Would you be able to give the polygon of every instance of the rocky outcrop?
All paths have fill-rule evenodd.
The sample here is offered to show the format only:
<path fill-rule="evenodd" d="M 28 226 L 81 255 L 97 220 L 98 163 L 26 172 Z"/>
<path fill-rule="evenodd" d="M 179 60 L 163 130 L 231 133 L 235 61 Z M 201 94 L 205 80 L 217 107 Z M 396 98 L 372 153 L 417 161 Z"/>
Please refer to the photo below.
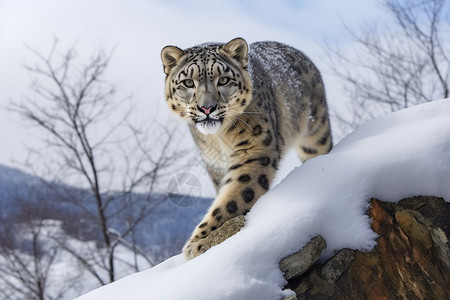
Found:
<path fill-rule="evenodd" d="M 288 288 L 296 292 L 297 299 L 450 299 L 450 204 L 440 198 L 432 197 L 414 197 L 395 203 L 387 203 L 372 199 L 369 214 L 372 220 L 372 229 L 379 234 L 376 247 L 371 251 L 365 253 L 349 249 L 343 249 L 323 264 L 317 263 L 318 253 L 317 248 L 323 249 L 323 243 L 317 246 L 320 236 L 314 239 L 299 252 L 288 257 L 280 262 L 280 267 L 285 273 L 288 280 Z M 293 275 L 294 265 L 298 265 L 300 260 L 303 268 L 297 268 Z M 306 260 L 309 265 L 305 266 Z"/>
<path fill-rule="evenodd" d="M 450 299 L 450 204 L 438 197 L 414 197 L 395 203 L 387 203 L 372 198 L 368 213 L 372 221 L 372 228 L 379 236 L 376 247 L 370 252 L 362 252 L 343 248 L 327 261 L 323 263 L 318 262 L 321 253 L 326 247 L 326 241 L 320 236 L 315 237 L 301 250 L 287 257 L 280 262 L 280 268 L 288 282 L 286 288 L 295 292 L 296 296 L 289 297 L 288 300 L 301 299 L 426 299 Z M 223 226 L 209 235 L 205 240 L 208 249 L 236 233 L 244 226 L 245 220 L 243 215 L 225 222 Z"/>

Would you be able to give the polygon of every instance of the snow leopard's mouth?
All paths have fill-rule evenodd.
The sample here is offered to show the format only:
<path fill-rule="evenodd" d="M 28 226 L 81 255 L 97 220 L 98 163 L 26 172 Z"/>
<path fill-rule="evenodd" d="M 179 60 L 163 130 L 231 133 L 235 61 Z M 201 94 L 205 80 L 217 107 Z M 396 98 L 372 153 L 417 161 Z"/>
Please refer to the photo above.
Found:
<path fill-rule="evenodd" d="M 206 116 L 201 117 L 203 118 L 198 118 L 195 120 L 196 125 L 200 124 L 204 124 L 201 126 L 216 125 L 215 123 L 219 124 L 218 125 L 222 124 L 223 120 L 223 118 L 218 118 L 214 116 L 208 115 Z"/>
<path fill-rule="evenodd" d="M 215 134 L 219 129 L 222 123 L 223 119 L 213 119 L 208 116 L 204 119 L 200 121 L 196 120 L 196 128 L 203 134 Z"/>
<path fill-rule="evenodd" d="M 209 125 L 215 123 L 220 123 L 221 125 L 222 121 L 220 119 L 216 119 L 208 117 L 204 118 L 206 119 L 201 120 L 197 120 L 196 123 L 197 124 L 202 124 Z"/>

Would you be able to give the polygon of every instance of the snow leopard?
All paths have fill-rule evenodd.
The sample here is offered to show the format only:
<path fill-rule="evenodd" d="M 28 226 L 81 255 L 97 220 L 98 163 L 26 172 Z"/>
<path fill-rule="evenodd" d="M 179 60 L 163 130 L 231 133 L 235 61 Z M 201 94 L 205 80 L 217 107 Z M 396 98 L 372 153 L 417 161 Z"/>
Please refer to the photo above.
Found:
<path fill-rule="evenodd" d="M 187 258 L 191 259 L 205 252 L 212 245 L 205 245 L 205 239 L 212 231 L 216 230 L 226 221 L 239 215 L 246 215 L 258 199 L 269 190 L 281 160 L 289 148 L 294 148 L 302 162 L 330 151 L 333 145 L 324 85 L 319 71 L 309 58 L 299 50 L 279 42 L 268 41 L 249 44 L 242 38 L 236 38 L 226 43 L 206 43 L 183 50 L 175 46 L 167 46 L 162 49 L 161 56 L 165 78 L 165 98 L 170 110 L 186 121 L 217 193 L 216 197 L 205 216 L 196 228 L 183 248 L 183 252 Z"/>

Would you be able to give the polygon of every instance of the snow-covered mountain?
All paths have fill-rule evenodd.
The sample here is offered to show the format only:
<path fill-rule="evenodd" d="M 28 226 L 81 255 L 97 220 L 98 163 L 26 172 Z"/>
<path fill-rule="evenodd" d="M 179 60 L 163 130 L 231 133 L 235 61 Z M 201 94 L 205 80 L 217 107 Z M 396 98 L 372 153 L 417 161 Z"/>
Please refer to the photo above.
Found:
<path fill-rule="evenodd" d="M 135 300 L 154 299 L 248 299 L 271 300 L 291 296 L 293 291 L 282 291 L 286 282 L 279 268 L 279 261 L 302 247 L 315 235 L 321 235 L 326 240 L 327 248 L 323 253 L 324 260 L 339 249 L 346 248 L 369 250 L 375 245 L 376 234 L 371 230 L 369 217 L 365 213 L 371 197 L 393 202 L 415 195 L 430 195 L 442 197 L 448 202 L 450 197 L 450 98 L 407 109 L 372 121 L 356 130 L 337 145 L 329 154 L 315 158 L 294 170 L 289 176 L 260 199 L 246 216 L 246 225 L 240 232 L 196 258 L 188 261 L 180 254 L 148 270 L 127 277 L 82 296 L 78 300 L 121 299 Z"/>
<path fill-rule="evenodd" d="M 83 219 L 84 212 L 78 207 L 69 203 L 60 200 L 62 191 L 75 190 L 79 193 L 87 193 L 86 191 L 65 186 L 53 186 L 52 189 L 61 190 L 57 193 L 52 193 L 43 179 L 11 167 L 0 165 L 0 215 L 3 221 L 0 226 L 10 226 L 6 223 L 17 221 L 16 216 L 25 206 L 32 207 L 35 213 L 34 218 L 58 220 L 62 222 L 62 226 L 68 235 L 80 240 L 95 240 L 96 234 L 88 229 L 93 227 L 86 222 L 83 226 L 87 230 L 72 230 L 71 222 L 78 222 Z M 198 197 L 196 202 L 189 206 L 175 205 L 175 201 L 165 201 L 158 205 L 150 215 L 142 223 L 136 233 L 136 237 L 143 249 L 151 253 L 155 261 L 159 262 L 176 253 L 181 247 L 210 204 L 212 199 Z M 120 226 L 125 222 L 118 217 L 113 226 Z M 155 198 L 163 198 L 166 196 L 158 193 Z M 93 204 L 92 210 L 96 209 Z"/>
<path fill-rule="evenodd" d="M 3 196 L 4 188 L 13 185 L 19 185 L 27 184 L 25 185 L 38 184 L 40 179 L 35 176 L 29 174 L 18 169 L 6 166 L 0 164 L 0 188 Z"/>
<path fill-rule="evenodd" d="M 0 214 L 4 216 L 16 210 L 15 203 L 18 198 L 27 198 L 27 191 L 33 187 L 38 186 L 41 182 L 38 178 L 29 174 L 14 168 L 8 167 L 9 166 L 0 165 Z M 33 201 L 33 199 L 29 199 L 29 201 Z"/>

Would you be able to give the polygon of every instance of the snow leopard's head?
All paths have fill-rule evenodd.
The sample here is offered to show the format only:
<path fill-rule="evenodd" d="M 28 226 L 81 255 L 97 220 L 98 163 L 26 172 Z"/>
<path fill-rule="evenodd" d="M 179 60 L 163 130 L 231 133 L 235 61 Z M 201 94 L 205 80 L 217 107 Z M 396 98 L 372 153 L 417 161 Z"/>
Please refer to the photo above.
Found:
<path fill-rule="evenodd" d="M 248 46 L 245 40 L 241 38 L 237 38 L 225 44 L 204 44 L 184 50 L 174 46 L 167 46 L 160 52 L 166 76 L 165 87 L 165 97 L 170 109 L 182 118 L 192 122 L 202 134 L 216 134 L 224 122 L 231 122 L 243 112 L 250 102 L 252 93 L 252 86 L 250 76 L 247 71 L 248 57 Z"/>

